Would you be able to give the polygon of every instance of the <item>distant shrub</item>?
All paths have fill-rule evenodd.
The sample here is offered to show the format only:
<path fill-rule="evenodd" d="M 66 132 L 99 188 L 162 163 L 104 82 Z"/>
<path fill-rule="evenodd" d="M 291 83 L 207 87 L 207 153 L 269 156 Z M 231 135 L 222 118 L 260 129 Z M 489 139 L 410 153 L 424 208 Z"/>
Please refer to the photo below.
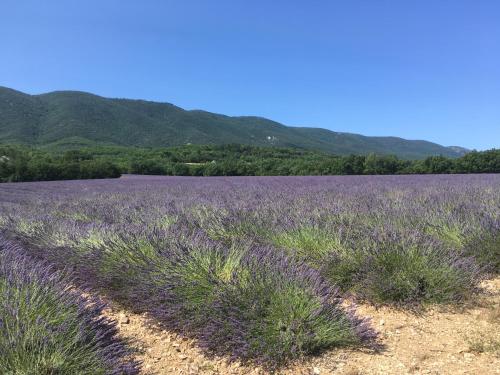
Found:
<path fill-rule="evenodd" d="M 21 255 L 20 250 L 5 242 L 0 242 L 0 373 L 5 374 L 134 374 L 138 372 L 137 364 L 126 360 L 127 352 L 125 345 L 116 336 L 116 328 L 111 322 L 102 316 L 103 305 L 96 299 L 82 297 L 69 289 L 69 280 L 61 273 L 55 272 L 46 266 L 39 265 Z"/>

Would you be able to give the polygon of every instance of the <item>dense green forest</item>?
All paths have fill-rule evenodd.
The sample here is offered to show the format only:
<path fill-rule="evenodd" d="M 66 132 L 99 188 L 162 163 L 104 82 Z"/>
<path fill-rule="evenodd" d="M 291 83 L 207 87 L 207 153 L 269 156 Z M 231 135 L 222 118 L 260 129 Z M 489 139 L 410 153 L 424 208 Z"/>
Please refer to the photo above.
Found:
<path fill-rule="evenodd" d="M 433 156 L 420 160 L 403 160 L 393 156 L 369 154 L 365 155 L 336 156 L 324 153 L 297 149 L 261 147 L 242 145 L 200 146 L 194 145 L 166 148 L 140 148 L 109 146 L 85 148 L 61 152 L 22 146 L 0 146 L 0 181 L 31 181 L 100 178 L 114 178 L 126 173 L 137 174 L 168 175 L 212 176 L 268 175 L 338 175 L 361 174 L 408 174 L 449 173 L 500 173 L 500 149 L 479 152 L 473 151 L 459 158 L 449 158 L 442 156 Z"/>
<path fill-rule="evenodd" d="M 0 146 L 0 182 L 42 181 L 57 180 L 85 179 L 104 178 L 113 178 L 120 177 L 122 172 L 114 162 L 103 158 L 94 158 L 90 153 L 77 151 L 68 151 L 61 155 L 57 155 L 44 151 L 18 146 Z"/>

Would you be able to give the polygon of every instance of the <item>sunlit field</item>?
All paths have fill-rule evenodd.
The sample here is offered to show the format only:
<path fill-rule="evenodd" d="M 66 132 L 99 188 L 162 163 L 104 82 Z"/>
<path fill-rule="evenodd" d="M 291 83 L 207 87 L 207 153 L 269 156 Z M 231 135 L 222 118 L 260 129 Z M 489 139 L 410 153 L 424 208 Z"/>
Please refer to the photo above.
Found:
<path fill-rule="evenodd" d="M 407 311 L 421 311 L 434 306 L 460 306 L 480 293 L 479 283 L 498 274 L 500 267 L 500 175 L 430 175 L 418 176 L 258 177 L 215 177 L 211 178 L 129 176 L 108 180 L 0 184 L 0 328 L 0 352 L 0 373 L 16 373 L 17 365 L 28 371 L 44 369 L 41 373 L 79 373 L 78 366 L 87 367 L 91 373 L 137 372 L 139 365 L 128 358 L 127 343 L 116 338 L 112 321 L 98 319 L 102 307 L 97 300 L 87 300 L 74 290 L 89 290 L 91 295 L 102 296 L 132 311 L 146 312 L 167 329 L 194 340 L 203 353 L 276 369 L 303 358 L 337 348 L 377 348 L 381 340 L 373 323 L 356 310 L 354 302 L 378 306 L 389 306 Z M 29 347 L 30 357 L 21 358 Z"/>

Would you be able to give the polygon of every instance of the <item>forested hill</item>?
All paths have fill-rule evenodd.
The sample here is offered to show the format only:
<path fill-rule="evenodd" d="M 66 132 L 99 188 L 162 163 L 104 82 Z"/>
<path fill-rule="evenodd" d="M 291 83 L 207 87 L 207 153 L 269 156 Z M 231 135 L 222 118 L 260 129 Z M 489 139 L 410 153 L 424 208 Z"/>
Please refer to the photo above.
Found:
<path fill-rule="evenodd" d="M 407 140 L 395 137 L 369 137 L 356 134 L 340 133 L 318 128 L 290 127 L 261 117 L 232 117 L 198 110 L 188 111 L 171 104 L 125 99 L 110 99 L 87 93 L 71 91 L 60 91 L 39 95 L 29 95 L 12 89 L 0 87 L 0 143 L 20 144 L 65 149 L 102 145 L 111 146 L 163 147 L 191 144 L 210 144 L 215 145 L 236 143 L 257 146 L 278 146 L 320 151 L 338 155 L 361 154 L 392 154 L 404 159 L 418 159 L 433 155 L 441 155 L 452 158 L 463 155 L 467 150 L 459 147 L 446 147 L 430 142 L 418 140 Z"/>

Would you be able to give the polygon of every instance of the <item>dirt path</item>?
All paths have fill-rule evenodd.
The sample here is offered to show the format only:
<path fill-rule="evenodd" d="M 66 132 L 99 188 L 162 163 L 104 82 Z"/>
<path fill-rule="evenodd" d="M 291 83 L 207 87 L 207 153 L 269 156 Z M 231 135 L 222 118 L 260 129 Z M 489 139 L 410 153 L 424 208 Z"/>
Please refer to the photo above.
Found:
<path fill-rule="evenodd" d="M 473 349 L 481 349 L 477 342 L 484 342 L 491 338 L 500 341 L 500 278 L 482 283 L 486 291 L 474 301 L 474 305 L 468 306 L 460 311 L 447 311 L 431 310 L 420 316 L 387 308 L 376 309 L 371 306 L 359 306 L 359 315 L 372 317 L 374 327 L 381 333 L 381 340 L 386 349 L 378 353 L 356 350 L 334 350 L 280 372 L 280 374 L 340 374 L 347 375 L 378 374 L 382 375 L 393 374 L 468 374 L 479 375 L 500 374 L 500 354 L 492 352 L 476 353 Z M 222 359 L 208 359 L 197 349 L 194 342 L 147 324 L 147 316 L 115 311 L 109 311 L 110 315 L 119 321 L 120 334 L 136 340 L 138 349 L 137 358 L 143 362 L 143 374 L 266 374 L 262 369 L 231 364 Z"/>

